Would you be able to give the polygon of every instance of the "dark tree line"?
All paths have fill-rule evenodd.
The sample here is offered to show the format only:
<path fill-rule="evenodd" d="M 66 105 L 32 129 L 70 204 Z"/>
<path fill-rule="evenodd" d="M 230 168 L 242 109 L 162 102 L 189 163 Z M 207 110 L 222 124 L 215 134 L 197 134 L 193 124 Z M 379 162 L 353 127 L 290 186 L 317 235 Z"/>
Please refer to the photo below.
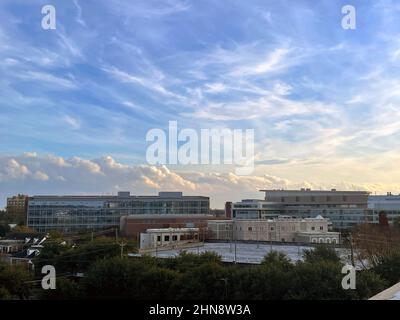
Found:
<path fill-rule="evenodd" d="M 317 299 L 334 299 L 339 300 L 366 299 L 400 281 L 400 253 L 388 256 L 368 270 L 357 271 L 356 282 L 356 290 L 344 290 L 341 285 L 343 275 L 341 271 L 343 265 L 335 251 L 328 247 L 320 247 L 304 252 L 303 260 L 293 264 L 283 253 L 270 252 L 259 265 L 246 265 L 224 264 L 216 254 L 208 253 L 200 255 L 184 253 L 175 258 L 161 259 L 147 256 L 140 258 L 120 257 L 120 246 L 112 239 L 96 239 L 78 246 L 65 244 L 61 245 L 56 241 L 47 243 L 38 260 L 35 260 L 36 275 L 31 275 L 24 269 L 0 263 L 0 299 L 139 299 L 144 300 L 159 299 L 178 300 L 182 299 L 233 300 L 251 299 L 260 300 Z M 57 290 L 42 290 L 39 283 L 33 284 L 31 280 L 41 279 L 40 266 L 51 263 L 57 269 Z M 84 272 L 84 278 L 70 277 L 76 272 Z"/>
<path fill-rule="evenodd" d="M 343 266 L 335 251 L 327 247 L 318 247 L 313 250 L 305 251 L 303 260 L 294 264 L 283 254 L 276 252 L 269 253 L 260 265 L 245 266 L 241 265 L 224 264 L 217 255 L 210 253 L 199 255 L 183 253 L 177 258 L 157 259 L 152 257 L 136 258 L 124 258 L 116 257 L 98 260 L 89 267 L 82 281 L 78 282 L 71 280 L 65 279 L 57 283 L 58 290 L 44 292 L 42 298 L 51 299 L 136 299 L 146 300 L 157 299 L 179 300 L 183 299 L 232 300 L 250 299 L 261 300 L 314 299 L 333 299 L 337 300 L 366 299 L 385 289 L 393 280 L 386 277 L 394 278 L 393 273 L 371 269 L 357 272 L 356 290 L 344 290 L 341 285 L 343 275 L 341 271 Z M 380 266 L 384 270 L 384 263 Z M 399 270 L 396 277 L 400 277 Z"/>

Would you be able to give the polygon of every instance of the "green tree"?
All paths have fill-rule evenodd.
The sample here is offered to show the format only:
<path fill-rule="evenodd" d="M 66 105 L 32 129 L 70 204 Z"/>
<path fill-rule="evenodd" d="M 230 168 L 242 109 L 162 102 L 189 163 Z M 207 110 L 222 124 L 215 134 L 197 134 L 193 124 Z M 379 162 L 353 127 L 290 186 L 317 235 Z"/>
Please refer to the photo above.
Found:
<path fill-rule="evenodd" d="M 30 274 L 21 266 L 11 266 L 0 262 L 0 288 L 2 288 L 2 294 L 7 296 L 8 294 L 12 297 L 18 299 L 27 299 L 30 294 L 30 286 L 28 282 L 31 278 Z"/>
<path fill-rule="evenodd" d="M 340 258 L 334 248 L 327 246 L 323 245 L 319 245 L 312 249 L 304 250 L 303 255 L 304 261 L 310 263 L 322 261 L 329 261 L 338 263 L 340 262 Z"/>
<path fill-rule="evenodd" d="M 289 299 L 312 300 L 327 300 L 332 299 L 337 300 L 350 299 L 350 290 L 343 290 L 341 283 L 343 275 L 341 272 L 341 264 L 333 261 L 319 259 L 312 262 L 299 262 L 296 266 L 292 274 L 292 280 L 291 287 L 286 297 Z"/>
<path fill-rule="evenodd" d="M 361 271 L 357 271 L 356 276 L 356 287 L 354 299 L 368 299 L 380 292 L 384 290 L 388 287 L 388 282 L 380 276 L 371 270 L 363 270 Z"/>
<path fill-rule="evenodd" d="M 393 225 L 396 229 L 400 230 L 400 217 L 396 217 L 393 221 Z"/>
<path fill-rule="evenodd" d="M 373 270 L 384 279 L 388 281 L 389 285 L 393 285 L 399 282 L 400 280 L 400 252 L 396 252 L 388 256 L 383 256 L 378 264 L 375 266 Z"/>
<path fill-rule="evenodd" d="M 293 265 L 288 257 L 283 253 L 275 251 L 271 251 L 264 257 L 262 262 L 261 264 L 265 266 L 273 266 L 280 267 L 284 270 L 291 270 L 293 267 Z"/>
<path fill-rule="evenodd" d="M 182 276 L 180 286 L 181 286 L 180 291 L 177 295 L 177 299 L 195 299 L 216 300 L 220 299 L 224 296 L 226 288 L 225 286 L 228 285 L 225 281 L 229 281 L 227 277 L 227 268 L 222 266 L 218 263 L 214 262 L 205 262 L 198 266 L 186 271 Z"/>
<path fill-rule="evenodd" d="M 57 278 L 56 289 L 52 290 L 39 290 L 39 299 L 46 300 L 74 300 L 81 299 L 85 298 L 84 292 L 82 286 L 77 282 L 73 280 L 66 278 Z"/>
<path fill-rule="evenodd" d="M 4 223 L 0 224 L 0 237 L 4 237 L 10 230 L 10 228 L 8 224 L 2 224 Z"/>

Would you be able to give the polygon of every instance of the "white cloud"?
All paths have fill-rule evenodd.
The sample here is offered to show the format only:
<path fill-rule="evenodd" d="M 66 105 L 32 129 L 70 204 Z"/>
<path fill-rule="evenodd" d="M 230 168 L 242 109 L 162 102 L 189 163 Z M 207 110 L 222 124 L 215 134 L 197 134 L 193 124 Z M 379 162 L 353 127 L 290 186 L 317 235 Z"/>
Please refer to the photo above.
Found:
<path fill-rule="evenodd" d="M 312 181 L 308 179 L 300 179 L 294 180 L 285 178 L 273 173 L 269 174 L 261 173 L 250 176 L 239 176 L 231 172 L 196 171 L 192 170 L 184 171 L 175 171 L 163 166 L 155 166 L 143 165 L 139 166 L 123 164 L 108 156 L 98 159 L 88 160 L 77 157 L 67 158 L 48 156 L 26 157 L 22 155 L 13 157 L 0 157 L 0 183 L 1 189 L 0 196 L 3 202 L 7 196 L 18 193 L 39 194 L 94 194 L 115 193 L 122 190 L 128 190 L 137 195 L 146 195 L 155 194 L 159 191 L 182 191 L 188 195 L 201 195 L 210 197 L 212 207 L 222 208 L 226 201 L 238 201 L 245 198 L 262 198 L 263 194 L 258 191 L 262 189 L 298 189 L 302 187 L 317 189 L 367 190 L 382 193 L 388 191 L 399 192 L 400 184 L 391 183 L 388 179 L 379 182 L 371 180 L 366 182 L 350 182 L 346 180 L 331 182 Z M 340 171 L 340 166 L 334 167 L 331 163 L 327 163 L 325 167 L 320 167 L 322 178 L 325 172 Z M 285 167 L 291 164 L 284 163 L 280 165 L 269 166 L 267 171 L 274 172 L 285 172 Z M 296 166 L 297 170 L 307 170 L 307 162 Z M 348 161 L 344 165 L 355 164 Z M 391 155 L 400 159 L 399 155 Z M 363 172 L 363 167 L 358 169 Z"/>
<path fill-rule="evenodd" d="M 64 116 L 64 121 L 70 126 L 74 129 L 79 129 L 81 127 L 81 123 L 80 123 L 79 119 L 73 117 L 68 115 Z"/>

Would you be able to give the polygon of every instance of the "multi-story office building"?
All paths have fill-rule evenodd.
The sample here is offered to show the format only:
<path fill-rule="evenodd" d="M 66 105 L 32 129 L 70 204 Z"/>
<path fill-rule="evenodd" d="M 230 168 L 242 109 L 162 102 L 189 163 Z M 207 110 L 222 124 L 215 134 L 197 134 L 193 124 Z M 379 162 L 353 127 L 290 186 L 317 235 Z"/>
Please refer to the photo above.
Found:
<path fill-rule="evenodd" d="M 372 215 L 367 209 L 369 193 L 364 191 L 338 191 L 334 189 L 330 191 L 316 191 L 308 189 L 302 189 L 300 190 L 262 190 L 265 194 L 265 200 L 245 200 L 232 204 L 232 217 L 236 219 L 259 219 L 277 217 L 281 215 L 299 218 L 313 218 L 319 215 L 329 219 L 335 229 L 340 229 L 349 228 L 361 223 L 372 222 Z"/>
<path fill-rule="evenodd" d="M 374 223 L 379 223 L 379 216 L 382 212 L 387 218 L 389 223 L 393 223 L 394 219 L 400 218 L 400 195 L 394 195 L 388 192 L 387 195 L 374 195 L 369 197 L 368 202 L 369 215 L 371 216 Z"/>
<path fill-rule="evenodd" d="M 233 203 L 231 206 L 232 213 L 226 216 L 236 219 L 261 219 L 277 217 L 284 214 L 284 207 L 282 204 L 278 203 L 261 200 L 251 199 L 246 199 L 239 202 Z"/>
<path fill-rule="evenodd" d="M 18 195 L 7 198 L 7 203 L 6 210 L 8 215 L 17 223 L 24 223 L 26 222 L 26 218 L 28 201 L 28 195 L 19 194 Z"/>
<path fill-rule="evenodd" d="M 209 214 L 210 209 L 209 204 L 209 198 L 200 196 L 183 196 L 181 192 L 160 192 L 158 196 L 136 196 L 130 195 L 130 192 L 120 192 L 115 196 L 34 196 L 30 198 L 28 203 L 27 218 L 28 226 L 33 228 L 38 231 L 43 232 L 51 230 L 59 230 L 65 232 L 73 232 L 81 230 L 95 230 L 113 227 L 119 227 L 121 216 L 148 214 L 166 215 L 171 214 Z"/>

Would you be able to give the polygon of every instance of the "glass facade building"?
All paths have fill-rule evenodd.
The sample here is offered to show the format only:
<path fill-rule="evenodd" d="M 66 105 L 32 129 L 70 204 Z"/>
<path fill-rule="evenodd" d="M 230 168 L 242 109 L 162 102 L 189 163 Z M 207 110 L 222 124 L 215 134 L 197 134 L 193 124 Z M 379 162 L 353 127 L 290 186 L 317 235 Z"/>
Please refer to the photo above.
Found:
<path fill-rule="evenodd" d="M 160 192 L 158 196 L 131 196 L 129 192 L 121 192 L 116 196 L 34 196 L 29 198 L 27 213 L 27 222 L 28 226 L 40 232 L 46 232 L 52 230 L 56 230 L 64 232 L 72 232 L 88 230 L 100 230 L 115 227 L 119 227 L 121 216 L 147 214 L 209 214 L 210 210 L 209 205 L 209 198 L 200 196 L 184 196 L 179 192 Z"/>

